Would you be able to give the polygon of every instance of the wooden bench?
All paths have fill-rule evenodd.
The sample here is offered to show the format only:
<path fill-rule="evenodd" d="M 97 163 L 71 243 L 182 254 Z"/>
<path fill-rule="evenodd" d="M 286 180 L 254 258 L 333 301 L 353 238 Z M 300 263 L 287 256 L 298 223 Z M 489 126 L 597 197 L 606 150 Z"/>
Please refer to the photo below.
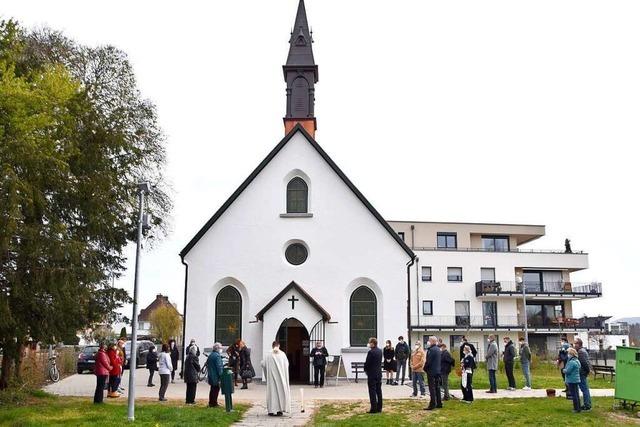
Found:
<path fill-rule="evenodd" d="M 602 375 L 603 379 L 604 379 L 606 375 L 610 375 L 610 382 L 612 382 L 613 378 L 616 374 L 615 372 L 615 368 L 613 366 L 601 365 L 592 365 L 592 367 L 594 375 L 594 379 L 596 379 L 597 375 Z"/>
<path fill-rule="evenodd" d="M 361 373 L 365 373 L 364 368 L 365 362 L 351 362 L 351 367 L 352 371 L 355 375 L 355 381 L 357 384 L 358 380 L 358 375 Z M 383 367 L 381 365 L 381 371 L 384 371 Z"/>

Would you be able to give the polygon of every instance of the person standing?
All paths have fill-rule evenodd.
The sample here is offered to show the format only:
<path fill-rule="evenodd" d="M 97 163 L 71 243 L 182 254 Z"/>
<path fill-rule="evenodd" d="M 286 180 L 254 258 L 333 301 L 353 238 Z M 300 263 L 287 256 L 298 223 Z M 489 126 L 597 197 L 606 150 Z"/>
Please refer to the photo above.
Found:
<path fill-rule="evenodd" d="M 386 373 L 386 385 L 395 385 L 393 377 L 397 369 L 397 364 L 395 358 L 395 350 L 390 340 L 386 340 L 386 345 L 383 351 L 383 368 Z"/>
<path fill-rule="evenodd" d="M 242 340 L 238 338 L 234 343 L 227 348 L 228 364 L 232 371 L 234 379 L 234 385 L 237 386 L 238 380 L 239 369 L 240 359 L 240 345 Z"/>
<path fill-rule="evenodd" d="M 415 349 L 411 356 L 410 363 L 413 387 L 413 392 L 411 397 L 416 397 L 418 392 L 418 385 L 420 390 L 420 398 L 424 398 L 425 394 L 425 389 L 423 373 L 424 373 L 424 366 L 426 362 L 426 354 L 422 348 L 421 344 L 418 340 L 415 345 Z"/>
<path fill-rule="evenodd" d="M 189 351 L 190 351 L 184 362 L 185 365 L 184 370 L 184 377 L 186 384 L 186 404 L 195 404 L 195 399 L 197 390 L 198 376 L 201 368 L 199 362 L 198 356 L 196 355 L 197 351 L 197 347 L 192 346 Z"/>
<path fill-rule="evenodd" d="M 565 381 L 571 395 L 573 403 L 573 412 L 577 413 L 581 412 L 580 397 L 578 389 L 581 381 L 581 365 L 578 358 L 578 352 L 573 348 L 567 349 L 568 359 L 563 370 L 565 377 Z"/>
<path fill-rule="evenodd" d="M 463 346 L 463 352 L 464 356 L 461 362 L 462 375 L 461 380 L 461 386 L 463 397 L 461 401 L 465 403 L 472 403 L 474 399 L 473 394 L 472 382 L 473 376 L 473 371 L 475 370 L 476 366 L 475 358 L 474 358 L 469 345 Z"/>
<path fill-rule="evenodd" d="M 173 369 L 170 353 L 169 345 L 165 343 L 166 344 L 162 344 L 162 351 L 159 356 L 158 365 L 158 369 L 161 381 L 159 392 L 159 401 L 166 401 L 165 394 L 170 380 L 171 372 Z"/>
<path fill-rule="evenodd" d="M 320 387 L 321 389 L 324 385 L 325 377 L 325 372 L 327 361 L 328 353 L 327 349 L 323 346 L 321 341 L 317 341 L 315 347 L 311 350 L 310 355 L 312 363 L 314 370 L 314 387 L 316 388 Z"/>
<path fill-rule="evenodd" d="M 449 385 L 449 376 L 451 372 L 455 366 L 455 361 L 453 357 L 447 349 L 446 344 L 442 343 L 438 346 L 441 350 L 441 374 L 443 394 L 443 400 L 446 401 L 450 400 Z"/>
<path fill-rule="evenodd" d="M 472 354 L 474 358 L 477 356 L 477 351 L 474 345 L 468 342 L 466 336 L 462 336 L 461 340 L 460 351 L 460 360 L 461 360 L 465 357 L 464 352 L 464 346 L 467 345 L 470 347 Z"/>
<path fill-rule="evenodd" d="M 531 376 L 530 372 L 531 360 L 531 352 L 527 342 L 525 340 L 523 336 L 519 338 L 520 349 L 519 353 L 520 357 L 521 366 L 525 382 L 523 389 L 527 391 L 531 390 Z"/>
<path fill-rule="evenodd" d="M 504 340 L 505 348 L 503 354 L 503 359 L 505 367 L 505 371 L 508 381 L 508 390 L 513 392 L 516 388 L 516 383 L 513 370 L 514 370 L 514 362 L 516 355 L 516 351 L 514 345 L 512 341 L 509 337 L 504 337 L 503 342 Z"/>
<path fill-rule="evenodd" d="M 153 344 L 149 349 L 146 359 L 146 367 L 149 372 L 148 382 L 147 387 L 154 387 L 153 380 L 154 374 L 158 369 L 157 363 L 158 361 L 158 356 L 156 350 L 156 348 Z"/>
<path fill-rule="evenodd" d="M 486 393 L 497 393 L 497 385 L 496 372 L 498 368 L 498 347 L 494 335 L 490 335 L 488 339 L 489 341 L 485 358 L 489 378 L 490 388 Z"/>
<path fill-rule="evenodd" d="M 117 351 L 118 355 L 121 360 L 121 368 L 120 373 L 117 379 L 117 392 L 124 392 L 124 388 L 121 386 L 121 382 L 125 364 L 127 359 L 126 358 L 126 351 L 125 347 L 126 341 L 124 338 L 120 338 L 117 342 Z"/>
<path fill-rule="evenodd" d="M 579 371 L 580 379 L 579 388 L 583 395 L 583 405 L 582 410 L 589 411 L 592 409 L 592 405 L 588 381 L 588 377 L 592 369 L 588 352 L 583 346 L 583 341 L 579 338 L 574 339 L 574 347 L 577 352 L 577 356 L 581 366 L 580 373 Z"/>
<path fill-rule="evenodd" d="M 262 362 L 263 374 L 263 378 L 266 378 L 266 399 L 268 416 L 282 416 L 284 412 L 291 413 L 291 403 L 289 379 L 289 363 L 286 354 L 280 350 L 280 346 L 278 341 L 272 342 L 272 352 L 266 354 Z"/>
<path fill-rule="evenodd" d="M 367 375 L 367 380 L 370 403 L 370 408 L 369 413 L 377 413 L 382 412 L 383 400 L 381 383 L 382 379 L 381 367 L 383 355 L 381 350 L 378 347 L 376 338 L 370 338 L 368 343 L 369 349 L 364 366 L 364 370 Z"/>
<path fill-rule="evenodd" d="M 568 360 L 568 350 L 570 346 L 566 337 L 561 337 L 561 344 L 558 353 L 557 361 L 557 365 L 560 370 L 563 379 L 563 383 L 566 385 L 565 376 L 564 369 Z M 564 392 L 567 394 L 567 398 L 570 398 L 568 387 L 565 386 Z"/>
<path fill-rule="evenodd" d="M 108 354 L 111 366 L 111 370 L 109 372 L 109 384 L 107 398 L 115 398 L 120 397 L 120 393 L 118 391 L 118 380 L 122 370 L 122 360 L 119 356 L 116 343 L 113 343 L 110 347 L 107 353 Z"/>
<path fill-rule="evenodd" d="M 425 371 L 427 375 L 427 380 L 430 397 L 430 401 L 428 407 L 424 410 L 433 410 L 437 408 L 442 408 L 442 404 L 440 391 L 441 371 L 441 351 L 437 344 L 437 339 L 434 335 L 429 338 L 429 347 L 427 351 L 425 367 Z"/>
<path fill-rule="evenodd" d="M 408 344 L 404 340 L 403 336 L 398 336 L 398 342 L 395 347 L 395 357 L 397 365 L 395 384 L 397 384 L 399 379 L 401 380 L 401 385 L 405 385 L 404 384 L 406 369 L 407 360 L 410 354 L 410 349 Z M 400 371 L 402 371 L 402 375 L 400 379 Z"/>
<path fill-rule="evenodd" d="M 95 359 L 94 373 L 96 376 L 96 387 L 93 400 L 94 404 L 99 404 L 103 403 L 104 395 L 104 389 L 112 367 L 108 356 L 105 350 L 105 345 L 101 342 L 99 346 L 99 350 L 96 354 Z"/>
<path fill-rule="evenodd" d="M 171 383 L 175 383 L 174 379 L 176 370 L 177 370 L 179 358 L 179 352 L 175 339 L 171 339 L 170 341 L 169 339 L 170 355 L 172 364 L 171 379 Z M 192 341 L 195 343 L 195 340 Z"/>
<path fill-rule="evenodd" d="M 247 347 L 245 342 L 241 340 L 240 344 L 239 359 L 239 370 L 241 379 L 243 384 L 242 389 L 248 389 L 248 381 L 254 377 L 255 373 L 254 369 L 252 365 L 250 354 L 251 354 L 251 350 Z"/>
<path fill-rule="evenodd" d="M 222 345 L 217 341 L 213 346 L 213 352 L 209 355 L 206 363 L 208 376 L 208 382 L 210 386 L 209 399 L 209 407 L 215 407 L 219 406 L 217 401 L 220 390 L 220 385 L 223 372 L 223 363 L 221 354 L 222 350 Z"/>

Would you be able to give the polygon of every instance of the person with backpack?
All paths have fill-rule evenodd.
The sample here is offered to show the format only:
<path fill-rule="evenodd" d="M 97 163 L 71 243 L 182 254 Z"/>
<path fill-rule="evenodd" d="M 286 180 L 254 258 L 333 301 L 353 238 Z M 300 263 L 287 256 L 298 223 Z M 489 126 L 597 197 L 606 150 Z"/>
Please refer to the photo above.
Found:
<path fill-rule="evenodd" d="M 154 387 L 153 380 L 154 374 L 158 369 L 157 363 L 158 361 L 158 356 L 156 350 L 156 348 L 153 344 L 149 349 L 146 359 L 146 367 L 149 372 L 148 384 L 146 385 L 149 387 Z"/>
<path fill-rule="evenodd" d="M 578 389 L 581 379 L 580 377 L 581 365 L 578 358 L 578 352 L 573 348 L 569 348 L 567 351 L 568 359 L 563 370 L 565 377 L 566 384 L 572 397 L 573 405 L 573 412 L 577 413 L 581 412 L 580 398 Z"/>
<path fill-rule="evenodd" d="M 563 379 L 563 383 L 565 383 L 565 389 L 562 391 L 567 394 L 567 398 L 570 398 L 568 387 L 566 385 L 565 377 L 565 373 L 564 369 L 568 360 L 568 350 L 570 346 L 566 337 L 561 337 L 561 344 L 558 353 L 557 362 L 556 360 L 557 365 L 560 370 Z"/>
<path fill-rule="evenodd" d="M 471 349 L 469 345 L 465 345 L 463 348 L 464 357 L 461 362 L 462 373 L 461 382 L 461 389 L 463 394 L 462 403 L 472 403 L 474 399 L 473 394 L 472 380 L 473 378 L 473 372 L 476 368 L 476 364 L 475 359 L 472 354 Z"/>
<path fill-rule="evenodd" d="M 583 346 L 583 341 L 579 338 L 574 339 L 574 347 L 577 352 L 577 356 L 581 366 L 580 373 L 579 371 L 580 379 L 579 388 L 583 395 L 583 405 L 580 410 L 589 411 L 592 409 L 592 405 L 588 381 L 588 377 L 592 369 L 587 350 Z"/>
<path fill-rule="evenodd" d="M 407 343 L 404 341 L 403 336 L 398 336 L 398 342 L 395 347 L 395 357 L 397 364 L 396 378 L 394 384 L 397 385 L 400 378 L 400 371 L 402 371 L 401 381 L 400 384 L 404 385 L 407 361 L 409 357 L 410 353 L 410 349 Z"/>

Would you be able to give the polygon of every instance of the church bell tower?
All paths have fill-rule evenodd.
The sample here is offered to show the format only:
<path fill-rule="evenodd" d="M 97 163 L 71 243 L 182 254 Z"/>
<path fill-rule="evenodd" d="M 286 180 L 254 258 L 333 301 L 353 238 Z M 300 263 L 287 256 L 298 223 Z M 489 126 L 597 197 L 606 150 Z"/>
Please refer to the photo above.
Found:
<path fill-rule="evenodd" d="M 286 114 L 284 118 L 285 134 L 289 133 L 294 126 L 299 123 L 304 127 L 306 131 L 314 137 L 317 126 L 314 111 L 315 95 L 315 85 L 318 81 L 318 66 L 315 65 L 312 48 L 313 38 L 308 25 L 304 0 L 299 1 L 295 22 L 289 42 L 290 46 L 286 64 L 283 68 L 284 78 L 287 85 L 286 92 Z"/>

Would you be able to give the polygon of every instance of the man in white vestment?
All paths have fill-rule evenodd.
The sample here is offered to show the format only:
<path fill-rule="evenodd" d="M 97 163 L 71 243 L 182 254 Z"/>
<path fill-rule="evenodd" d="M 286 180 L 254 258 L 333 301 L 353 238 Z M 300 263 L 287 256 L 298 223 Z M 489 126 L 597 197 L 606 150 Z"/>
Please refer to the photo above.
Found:
<path fill-rule="evenodd" d="M 279 349 L 279 342 L 274 341 L 272 345 L 272 352 L 266 354 L 262 362 L 263 372 L 263 378 L 266 378 L 266 383 L 267 389 L 266 396 L 268 416 L 282 416 L 284 412 L 291 413 L 291 404 L 289 380 L 289 363 L 286 354 Z"/>

